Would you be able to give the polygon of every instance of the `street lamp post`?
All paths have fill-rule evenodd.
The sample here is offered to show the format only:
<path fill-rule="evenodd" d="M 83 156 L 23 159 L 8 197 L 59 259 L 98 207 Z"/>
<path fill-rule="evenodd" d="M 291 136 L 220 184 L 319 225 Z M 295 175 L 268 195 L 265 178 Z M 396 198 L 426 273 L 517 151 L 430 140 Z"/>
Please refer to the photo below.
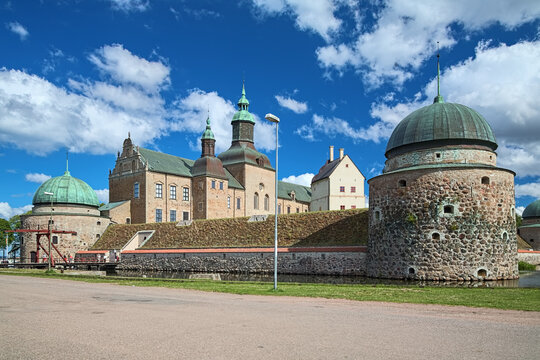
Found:
<path fill-rule="evenodd" d="M 54 193 L 50 192 L 44 192 L 45 195 L 49 195 L 51 200 L 51 205 L 50 216 L 48 224 L 48 230 L 49 234 L 48 238 L 48 269 L 50 272 L 51 268 L 51 254 L 52 256 L 51 249 L 51 244 L 52 238 L 51 233 L 52 221 L 53 201 L 53 197 Z"/>
<path fill-rule="evenodd" d="M 275 123 L 276 135 L 276 145 L 275 173 L 275 221 L 274 244 L 274 290 L 277 290 L 277 272 L 278 250 L 278 126 L 280 119 L 276 116 L 270 113 L 265 115 L 265 119 L 271 122 Z"/>

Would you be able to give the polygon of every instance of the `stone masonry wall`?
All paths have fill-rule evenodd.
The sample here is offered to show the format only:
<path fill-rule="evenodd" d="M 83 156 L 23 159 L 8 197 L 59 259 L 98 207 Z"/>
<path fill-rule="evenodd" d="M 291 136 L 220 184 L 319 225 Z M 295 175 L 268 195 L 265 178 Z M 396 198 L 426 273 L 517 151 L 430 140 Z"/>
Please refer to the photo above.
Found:
<path fill-rule="evenodd" d="M 178 271 L 201 272 L 241 273 L 272 273 L 274 268 L 274 254 L 270 252 L 236 253 L 231 252 L 215 253 L 122 253 L 122 261 L 117 270 L 144 271 Z M 365 252 L 292 252 L 278 255 L 278 272 L 282 274 L 343 275 L 365 275 Z"/>
<path fill-rule="evenodd" d="M 395 172 L 375 177 L 369 181 L 370 189 L 368 256 L 368 275 L 373 277 L 442 280 L 508 279 L 517 278 L 518 274 L 516 255 L 517 251 L 513 173 L 501 169 L 463 168 L 458 169 L 441 168 L 435 169 Z M 482 178 L 489 178 L 489 184 L 483 183 Z"/>

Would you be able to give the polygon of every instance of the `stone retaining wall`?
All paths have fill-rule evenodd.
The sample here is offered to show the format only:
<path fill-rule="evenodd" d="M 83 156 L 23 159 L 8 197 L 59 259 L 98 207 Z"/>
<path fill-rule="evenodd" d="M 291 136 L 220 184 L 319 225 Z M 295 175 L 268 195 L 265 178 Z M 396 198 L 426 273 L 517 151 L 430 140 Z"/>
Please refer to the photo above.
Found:
<path fill-rule="evenodd" d="M 241 273 L 272 273 L 274 269 L 274 254 L 272 248 L 250 249 L 208 249 L 176 250 L 138 250 L 122 252 L 122 260 L 117 270 L 140 271 L 179 271 L 202 272 Z M 278 272 L 282 274 L 338 275 L 365 275 L 365 261 L 366 255 L 364 246 L 355 248 L 338 248 L 306 249 L 280 248 L 278 255 Z"/>
<path fill-rule="evenodd" d="M 540 266 L 540 251 L 529 251 L 519 250 L 518 253 L 518 261 L 522 261 L 538 266 Z"/>

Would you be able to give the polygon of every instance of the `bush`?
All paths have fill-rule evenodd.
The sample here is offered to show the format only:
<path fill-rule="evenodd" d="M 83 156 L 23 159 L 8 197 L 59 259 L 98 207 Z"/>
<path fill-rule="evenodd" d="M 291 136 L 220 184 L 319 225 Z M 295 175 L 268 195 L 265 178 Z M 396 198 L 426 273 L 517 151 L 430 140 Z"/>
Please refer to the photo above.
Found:
<path fill-rule="evenodd" d="M 518 269 L 521 271 L 535 271 L 536 269 L 536 265 L 531 264 L 523 261 L 519 261 L 518 265 Z"/>

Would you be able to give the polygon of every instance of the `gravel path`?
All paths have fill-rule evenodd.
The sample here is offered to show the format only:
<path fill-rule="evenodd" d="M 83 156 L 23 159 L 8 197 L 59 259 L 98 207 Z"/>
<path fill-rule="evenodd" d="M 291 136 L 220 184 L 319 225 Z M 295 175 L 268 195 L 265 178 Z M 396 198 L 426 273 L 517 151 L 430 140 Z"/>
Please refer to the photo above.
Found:
<path fill-rule="evenodd" d="M 176 289 L 131 287 L 60 280 L 0 275 L 0 359 L 374 359 L 540 359 L 540 312 L 527 312 L 430 305 L 399 304 L 285 297 L 244 296 Z"/>

